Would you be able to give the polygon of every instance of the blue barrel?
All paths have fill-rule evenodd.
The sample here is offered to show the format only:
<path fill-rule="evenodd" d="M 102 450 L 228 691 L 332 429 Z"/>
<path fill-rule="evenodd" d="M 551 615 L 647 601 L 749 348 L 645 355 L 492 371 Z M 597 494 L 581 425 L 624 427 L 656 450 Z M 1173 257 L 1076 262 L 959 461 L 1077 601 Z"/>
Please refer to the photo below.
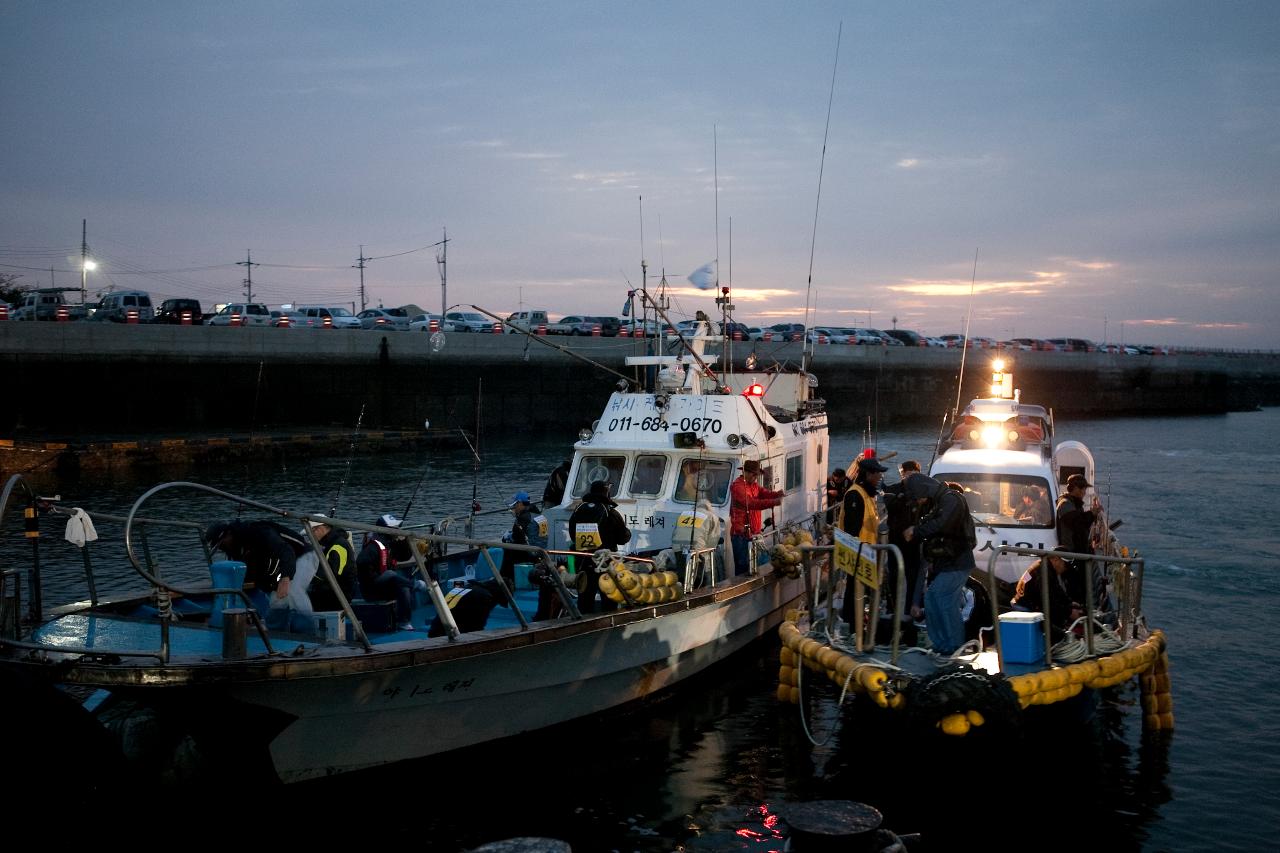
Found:
<path fill-rule="evenodd" d="M 225 560 L 214 562 L 210 565 L 211 582 L 214 588 L 241 589 L 244 584 L 247 568 L 245 562 Z M 224 593 L 215 595 L 208 624 L 212 627 L 221 627 L 223 623 L 222 610 L 232 608 L 241 608 L 245 605 L 239 596 Z"/>
<path fill-rule="evenodd" d="M 514 582 L 516 590 L 531 589 L 535 588 L 533 584 L 529 579 L 529 575 L 536 568 L 534 563 L 523 562 L 515 564 L 514 569 Z"/>

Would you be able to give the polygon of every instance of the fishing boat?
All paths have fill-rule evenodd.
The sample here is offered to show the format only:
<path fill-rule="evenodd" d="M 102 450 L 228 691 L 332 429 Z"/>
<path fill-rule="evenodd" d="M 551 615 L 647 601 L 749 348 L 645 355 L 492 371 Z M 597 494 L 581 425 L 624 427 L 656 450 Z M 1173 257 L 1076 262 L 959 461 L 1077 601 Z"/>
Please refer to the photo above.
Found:
<path fill-rule="evenodd" d="M 828 420 L 808 372 L 720 369 L 713 349 L 730 345 L 704 321 L 690 340 L 670 341 L 675 351 L 635 356 L 631 363 L 646 381 L 620 384 L 597 421 L 576 443 L 564 501 L 546 511 L 551 541 L 546 549 L 451 535 L 439 528 L 405 529 L 335 517 L 326 523 L 351 532 L 403 538 L 421 587 L 412 624 L 438 624 L 440 636 L 395 627 L 384 602 L 348 601 L 330 572 L 308 523 L 320 516 L 259 502 L 193 482 L 162 483 L 142 494 L 125 517 L 92 513 L 40 497 L 20 475 L 8 481 L 0 498 L 0 530 L 23 506 L 33 561 L 27 572 L 5 571 L 0 620 L 0 672 L 24 685 L 24 700 L 58 703 L 73 695 L 83 708 L 82 724 L 98 734 L 105 725 L 124 757 L 161 738 L 134 736 L 145 719 L 174 735 L 144 761 L 167 768 L 198 754 L 197 765 L 239 773 L 256 759 L 281 780 L 291 782 L 443 753 L 584 717 L 640 700 L 695 675 L 776 629 L 788 609 L 804 598 L 804 583 L 793 563 L 774 570 L 768 557 L 784 539 L 809 541 L 823 506 Z M 217 560 L 199 534 L 211 517 L 224 517 L 228 508 L 302 530 L 342 610 L 315 616 L 309 630 L 269 631 L 254 609 L 232 564 Z M 90 542 L 82 546 L 88 599 L 59 607 L 44 606 L 39 556 L 65 544 L 40 538 L 79 513 L 95 525 L 122 524 L 127 562 L 148 585 L 146 594 L 112 598 L 97 595 L 95 581 L 104 559 Z M 735 565 L 729 538 L 730 481 L 752 459 L 762 466 L 764 482 L 786 493 L 769 526 L 752 542 L 747 565 Z M 635 536 L 618 552 L 577 548 L 568 539 L 568 514 L 594 481 L 607 481 Z M 509 606 L 495 608 L 483 628 L 463 633 L 449 607 L 474 576 L 496 583 Z M 539 593 L 522 569 L 508 588 L 499 570 L 503 548 L 527 552 L 528 570 L 539 565 L 563 608 L 556 619 L 531 620 Z M 621 606 L 611 612 L 581 613 L 574 598 L 574 575 L 592 570 L 607 579 Z M 218 504 L 218 515 L 175 518 L 164 507 L 193 507 Z M 179 581 L 208 572 L 208 581 Z"/>
<path fill-rule="evenodd" d="M 972 400 L 953 422 L 928 473 L 964 495 L 973 521 L 975 567 L 967 581 L 966 628 L 970 642 L 946 658 L 923 648 L 900 648 L 901 626 L 907 618 L 902 554 L 894 544 L 860 543 L 839 535 L 834 546 L 804 548 L 808 567 L 823 578 L 801 618 L 783 623 L 779 699 L 801 704 L 806 677 L 830 680 L 840 687 L 839 702 L 860 696 L 883 708 L 900 711 L 912 722 L 951 736 L 1013 728 L 1032 707 L 1059 705 L 1139 677 L 1145 729 L 1173 729 L 1165 634 L 1149 626 L 1141 606 L 1145 559 L 1120 543 L 1101 503 L 1093 501 L 1095 462 L 1089 447 L 1075 440 L 1056 441 L 1053 411 L 1021 401 L 1010 366 L 1003 359 L 993 362 L 990 395 Z M 1034 601 L 1011 602 L 1018 582 L 1035 562 L 1063 559 L 1078 575 L 1082 614 L 1069 625 L 1052 625 L 1049 581 Z M 1075 476 L 1089 484 L 1084 499 L 1096 508 L 1090 537 L 1093 553 L 1061 550 L 1053 508 Z M 844 625 L 834 607 L 841 595 L 857 597 L 855 625 Z M 891 584 L 897 594 L 880 595 Z M 896 602 L 888 613 L 881 601 Z"/>

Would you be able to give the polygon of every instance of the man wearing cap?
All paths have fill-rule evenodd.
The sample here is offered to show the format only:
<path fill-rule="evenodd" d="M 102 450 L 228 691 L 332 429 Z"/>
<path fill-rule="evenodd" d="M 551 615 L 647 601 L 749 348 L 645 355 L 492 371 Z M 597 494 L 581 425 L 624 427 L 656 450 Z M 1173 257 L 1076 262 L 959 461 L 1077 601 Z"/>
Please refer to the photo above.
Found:
<path fill-rule="evenodd" d="M 1090 530 L 1097 518 L 1102 506 L 1095 494 L 1089 511 L 1084 509 L 1084 497 L 1090 485 L 1084 476 L 1072 473 L 1067 480 L 1065 493 L 1060 496 L 1056 508 L 1057 535 L 1059 544 L 1070 552 L 1092 554 L 1093 550 L 1090 538 Z"/>
<path fill-rule="evenodd" d="M 1050 579 L 1048 586 L 1049 613 L 1048 620 L 1051 626 L 1054 640 L 1060 639 L 1066 629 L 1085 612 L 1081 603 L 1085 597 L 1080 572 L 1056 553 L 1034 562 L 1020 578 L 1010 604 L 1017 610 L 1036 612 L 1043 612 L 1043 594 L 1041 583 L 1046 577 Z M 1061 545 L 1053 551 L 1064 551 Z M 1049 568 L 1046 573 L 1046 562 Z"/>
<path fill-rule="evenodd" d="M 547 546 L 549 527 L 547 519 L 540 513 L 527 492 L 519 490 L 507 505 L 515 518 L 512 528 L 503 538 L 506 543 L 544 548 Z M 514 589 L 514 566 L 519 563 L 537 563 L 541 558 L 529 552 L 516 550 L 505 550 L 501 573 L 508 586 Z"/>
<path fill-rule="evenodd" d="M 316 517 L 307 522 L 316 538 L 334 577 L 348 602 L 357 597 L 356 590 L 356 561 L 354 552 L 347 532 L 332 525 L 327 518 Z M 313 607 L 321 611 L 334 611 L 343 609 L 328 579 L 318 571 L 308 590 Z"/>
<path fill-rule="evenodd" d="M 631 540 L 631 532 L 609 496 L 609 483 L 605 481 L 594 481 L 578 507 L 569 518 L 569 531 L 572 550 L 583 552 L 594 552 L 602 549 L 615 551 Z M 617 604 L 606 597 L 600 595 L 598 576 L 589 562 L 577 557 L 580 577 L 578 607 L 581 613 L 592 613 L 600 609 L 607 611 L 616 609 Z"/>
<path fill-rule="evenodd" d="M 839 521 L 840 528 L 856 537 L 861 542 L 875 545 L 878 541 L 880 519 L 875 500 L 883 474 L 887 469 L 872 455 L 866 455 L 856 460 L 854 477 L 844 495 Z M 855 609 L 859 604 L 858 597 L 852 594 L 845 594 L 841 617 L 850 624 L 855 624 Z M 878 556 L 873 552 L 868 555 L 875 560 Z"/>
<path fill-rule="evenodd" d="M 833 524 L 837 515 L 838 510 L 849 487 L 849 481 L 843 468 L 835 468 L 828 479 L 826 485 L 826 504 L 829 508 L 827 514 L 827 524 Z"/>
<path fill-rule="evenodd" d="M 740 476 L 730 485 L 731 498 L 730 519 L 732 549 L 736 575 L 750 574 L 750 538 L 759 534 L 762 528 L 761 510 L 778 506 L 785 492 L 768 490 L 759 485 L 758 480 L 761 470 L 758 460 L 746 460 L 742 465 Z"/>
<path fill-rule="evenodd" d="M 414 630 L 411 622 L 412 608 L 412 591 L 416 584 L 408 577 L 397 570 L 398 561 L 410 555 L 405 539 L 380 531 L 367 534 L 364 545 L 356 560 L 357 571 L 361 590 L 367 601 L 393 600 L 395 604 L 397 629 L 402 630 Z M 384 514 L 373 522 L 381 528 L 399 529 L 403 521 L 391 514 Z M 419 579 L 419 583 L 425 588 L 425 583 Z"/>

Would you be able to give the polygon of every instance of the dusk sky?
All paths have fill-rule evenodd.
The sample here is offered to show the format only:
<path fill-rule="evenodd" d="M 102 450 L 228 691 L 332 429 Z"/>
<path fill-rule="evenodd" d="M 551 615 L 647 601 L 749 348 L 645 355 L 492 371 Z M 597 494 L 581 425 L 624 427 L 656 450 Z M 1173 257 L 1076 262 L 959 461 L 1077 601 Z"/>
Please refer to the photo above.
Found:
<path fill-rule="evenodd" d="M 640 285 L 641 225 L 652 285 L 665 267 L 682 317 L 712 305 L 685 277 L 719 255 L 721 283 L 733 282 L 738 319 L 751 324 L 803 318 L 817 203 L 812 295 L 818 323 L 910 328 L 933 334 L 962 331 L 977 254 L 973 335 L 1058 337 L 1240 348 L 1280 348 L 1280 2 L 824 3 L 497 3 L 47 2 L 0 0 L 0 106 L 7 123 L 0 176 L 0 268 L 29 284 L 78 285 L 81 219 L 99 269 L 89 274 L 90 290 L 133 288 L 215 304 L 242 298 L 245 252 L 252 249 L 256 300 L 348 304 L 358 299 L 357 257 L 363 244 L 369 304 L 441 306 L 436 249 L 413 252 L 448 235 L 448 299 L 506 313 L 522 304 L 554 313 L 620 313 L 629 285 Z M 823 136 L 840 28 L 843 24 L 819 205 Z"/>

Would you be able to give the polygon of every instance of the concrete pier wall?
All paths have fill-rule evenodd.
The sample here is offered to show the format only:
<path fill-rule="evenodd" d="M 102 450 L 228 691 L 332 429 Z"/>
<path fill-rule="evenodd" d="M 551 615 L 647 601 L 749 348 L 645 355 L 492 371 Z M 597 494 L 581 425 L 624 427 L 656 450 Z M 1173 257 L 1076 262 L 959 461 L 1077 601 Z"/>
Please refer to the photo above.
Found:
<path fill-rule="evenodd" d="M 519 335 L 449 334 L 441 352 L 432 352 L 427 334 L 398 332 L 2 322 L 0 326 L 0 370 L 6 385 L 0 408 L 0 436 L 154 433 L 167 431 L 250 430 L 305 425 L 352 427 L 363 409 L 365 428 L 436 427 L 474 427 L 479 392 L 484 430 L 574 431 L 597 417 L 617 377 Z M 1074 416 L 1230 411 L 1280 403 L 1280 359 L 1271 354 L 1138 356 L 1073 353 L 1017 353 L 1015 379 L 1025 398 Z M 825 345 L 817 347 L 811 366 L 836 428 L 862 426 L 871 415 L 882 424 L 938 417 L 955 402 L 960 350 Z M 636 342 L 621 338 L 549 338 L 629 376 L 623 357 L 636 351 Z M 799 344 L 734 344 L 736 365 L 754 348 L 760 366 L 799 363 Z M 969 351 L 962 401 L 980 393 L 989 376 L 990 351 Z"/>

